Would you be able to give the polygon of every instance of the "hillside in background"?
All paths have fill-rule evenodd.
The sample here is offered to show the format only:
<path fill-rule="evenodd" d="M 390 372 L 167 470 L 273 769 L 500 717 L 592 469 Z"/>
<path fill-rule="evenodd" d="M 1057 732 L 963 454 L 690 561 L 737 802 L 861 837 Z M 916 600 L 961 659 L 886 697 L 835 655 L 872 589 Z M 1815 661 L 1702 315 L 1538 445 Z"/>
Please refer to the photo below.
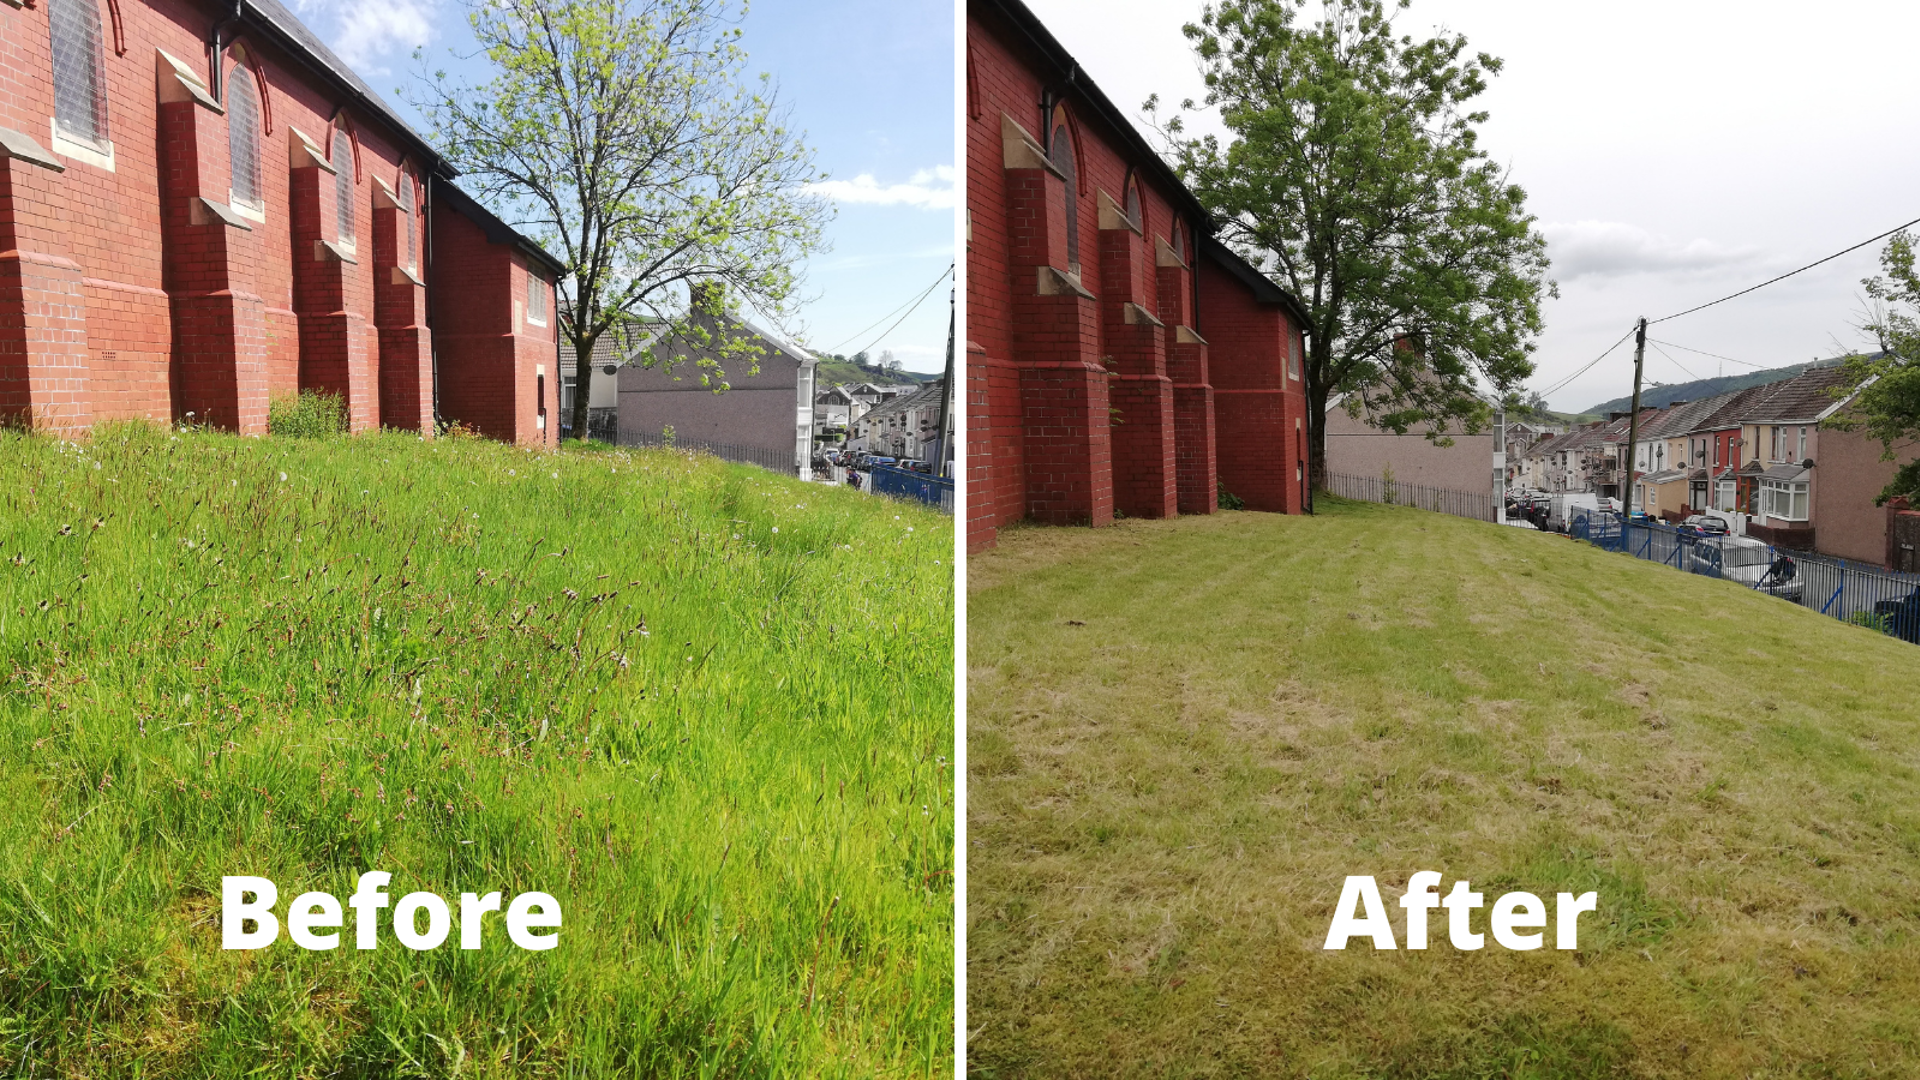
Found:
<path fill-rule="evenodd" d="M 1697 401 L 1719 394 L 1784 381 L 1812 368 L 1835 365 L 1841 361 L 1832 359 L 1688 382 L 1643 387 L 1641 397 L 1642 408 L 1660 408 L 1677 401 L 1686 402 Z M 1587 408 L 1587 413 L 1603 417 L 1611 411 L 1626 412 L 1631 406 L 1630 396 L 1623 396 Z"/>
<path fill-rule="evenodd" d="M 923 384 L 935 381 L 942 376 L 938 373 L 923 373 L 904 370 L 886 371 L 871 367 L 862 367 L 851 360 L 824 358 L 817 362 L 815 373 L 815 387 L 823 389 L 831 385 L 871 382 L 877 385 L 910 384 Z"/>

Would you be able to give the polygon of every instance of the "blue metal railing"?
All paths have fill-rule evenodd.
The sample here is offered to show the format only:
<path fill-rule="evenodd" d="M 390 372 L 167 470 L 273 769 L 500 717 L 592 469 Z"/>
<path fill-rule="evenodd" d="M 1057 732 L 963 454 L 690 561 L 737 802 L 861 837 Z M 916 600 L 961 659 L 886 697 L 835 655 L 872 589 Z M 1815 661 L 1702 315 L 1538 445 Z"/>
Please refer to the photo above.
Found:
<path fill-rule="evenodd" d="M 1657 521 L 1623 522 L 1619 513 L 1579 511 L 1570 522 L 1569 535 L 1607 549 L 1693 573 L 1725 579 L 1845 621 L 1920 645 L 1920 575 L 1898 573 L 1817 553 L 1776 547 L 1748 537 L 1703 534 Z"/>
<path fill-rule="evenodd" d="M 871 491 L 875 494 L 917 500 L 949 514 L 953 512 L 954 486 L 952 479 L 885 466 L 874 468 L 870 474 Z"/>

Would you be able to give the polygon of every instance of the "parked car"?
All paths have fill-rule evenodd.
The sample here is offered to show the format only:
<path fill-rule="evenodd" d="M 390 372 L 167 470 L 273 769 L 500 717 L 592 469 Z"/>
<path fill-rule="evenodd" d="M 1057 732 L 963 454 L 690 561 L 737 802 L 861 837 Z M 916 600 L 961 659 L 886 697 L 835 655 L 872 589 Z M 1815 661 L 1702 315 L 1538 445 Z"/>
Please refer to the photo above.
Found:
<path fill-rule="evenodd" d="M 1878 601 L 1874 606 L 1874 613 L 1889 620 L 1887 632 L 1909 643 L 1920 644 L 1920 587 L 1916 589 L 1903 599 Z"/>
<path fill-rule="evenodd" d="M 869 470 L 882 466 L 891 466 L 896 463 L 896 459 L 888 456 L 870 456 L 864 467 Z"/>
<path fill-rule="evenodd" d="M 1776 555 L 1772 548 L 1758 540 L 1746 537 L 1727 535 L 1704 538 L 1692 545 L 1689 568 L 1692 572 L 1734 581 L 1776 597 L 1797 601 L 1803 593 L 1804 584 L 1791 557 Z"/>
<path fill-rule="evenodd" d="M 1716 515 L 1697 514 L 1687 517 L 1680 526 L 1678 532 L 1695 537 L 1704 536 L 1722 536 L 1731 534 L 1731 528 L 1725 519 Z"/>

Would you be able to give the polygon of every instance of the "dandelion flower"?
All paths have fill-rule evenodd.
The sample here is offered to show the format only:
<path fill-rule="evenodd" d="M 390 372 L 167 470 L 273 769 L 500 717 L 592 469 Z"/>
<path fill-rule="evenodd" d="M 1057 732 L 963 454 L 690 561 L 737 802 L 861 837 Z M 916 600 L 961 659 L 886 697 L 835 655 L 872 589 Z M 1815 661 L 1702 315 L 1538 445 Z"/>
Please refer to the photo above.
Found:
<path fill-rule="evenodd" d="M 560 477 L 557 471 L 552 473 L 552 478 L 557 479 Z"/>
<path fill-rule="evenodd" d="M 287 474 L 282 470 L 278 475 L 278 477 L 280 482 L 285 482 L 288 478 Z"/>
<path fill-rule="evenodd" d="M 771 530 L 772 533 L 776 534 L 780 531 L 777 526 L 773 526 Z"/>

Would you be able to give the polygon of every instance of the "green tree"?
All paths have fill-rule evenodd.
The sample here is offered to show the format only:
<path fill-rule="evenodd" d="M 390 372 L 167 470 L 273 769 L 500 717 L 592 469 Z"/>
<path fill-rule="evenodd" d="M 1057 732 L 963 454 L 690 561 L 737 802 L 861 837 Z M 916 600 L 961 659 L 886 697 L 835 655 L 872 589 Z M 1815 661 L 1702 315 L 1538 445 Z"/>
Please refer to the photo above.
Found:
<path fill-rule="evenodd" d="M 1319 20 L 1303 25 L 1304 0 L 1221 0 L 1184 30 L 1196 47 L 1208 90 L 1204 104 L 1217 107 L 1231 138 L 1185 138 L 1177 115 L 1163 126 L 1177 167 L 1221 225 L 1221 238 L 1290 288 L 1309 311 L 1306 383 L 1314 488 L 1324 486 L 1326 403 L 1343 391 L 1380 426 L 1403 434 L 1417 426 L 1438 442 L 1454 427 L 1473 433 L 1491 421 L 1491 411 L 1476 392 L 1481 386 L 1507 398 L 1531 372 L 1543 294 L 1554 295 L 1544 240 L 1525 208 L 1525 194 L 1478 148 L 1476 128 L 1487 115 L 1464 110 L 1502 65 L 1484 53 L 1465 59 L 1465 37 L 1398 37 L 1381 0 L 1323 0 Z"/>
<path fill-rule="evenodd" d="M 1849 380 L 1832 391 L 1837 399 L 1854 398 L 1847 408 L 1824 423 L 1842 430 L 1859 430 L 1883 443 L 1882 460 L 1895 461 L 1904 454 L 1914 454 L 1920 439 L 1920 271 L 1916 271 L 1914 238 L 1904 230 L 1890 239 L 1881 256 L 1882 275 L 1863 281 L 1872 307 L 1863 328 L 1877 339 L 1880 351 L 1875 355 L 1854 355 L 1844 363 Z M 1920 456 L 1903 464 L 1876 498 L 1876 506 L 1898 496 L 1920 504 Z"/>
<path fill-rule="evenodd" d="M 820 248 L 829 206 L 805 187 L 823 178 L 768 76 L 748 80 L 737 24 L 746 12 L 725 0 L 469 0 L 468 20 L 493 73 L 477 86 L 437 72 L 422 78 L 419 104 L 448 158 L 475 190 L 568 264 L 560 326 L 575 359 L 577 387 L 589 386 L 594 346 L 608 332 L 648 364 L 693 362 L 703 385 L 724 390 L 730 369 L 757 372 L 760 348 L 727 331 L 721 315 L 742 301 L 775 322 L 791 316 L 804 258 Z M 571 424 L 576 437 L 586 437 L 588 394 L 576 393 Z"/>

